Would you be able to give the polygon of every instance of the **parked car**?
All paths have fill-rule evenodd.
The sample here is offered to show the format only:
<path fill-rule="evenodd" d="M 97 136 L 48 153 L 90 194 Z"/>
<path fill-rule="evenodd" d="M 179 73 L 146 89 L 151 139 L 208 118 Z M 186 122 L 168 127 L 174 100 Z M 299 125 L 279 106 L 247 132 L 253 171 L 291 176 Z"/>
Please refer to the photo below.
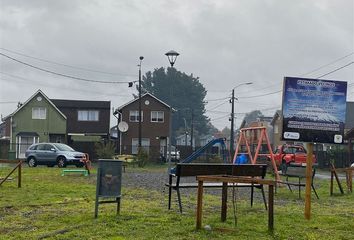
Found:
<path fill-rule="evenodd" d="M 286 144 L 278 146 L 273 155 L 276 165 L 281 168 L 282 173 L 285 173 L 287 168 L 290 164 L 295 164 L 300 165 L 306 163 L 307 155 L 307 153 L 304 147 L 300 145 L 293 145 Z M 316 157 L 317 156 L 313 155 L 313 163 L 317 163 Z M 272 160 L 270 154 L 267 155 L 268 161 Z"/>
<path fill-rule="evenodd" d="M 171 160 L 174 161 L 179 161 L 180 159 L 180 152 L 176 147 L 171 145 Z M 167 160 L 169 155 L 168 149 L 167 147 Z"/>
<path fill-rule="evenodd" d="M 69 146 L 65 144 L 59 143 L 38 143 L 32 145 L 26 150 L 25 155 L 27 163 L 29 167 L 35 167 L 38 165 L 46 165 L 50 167 L 57 165 L 61 168 L 65 167 L 68 165 L 75 165 L 78 167 L 84 167 L 83 159 L 85 158 L 85 154 L 81 152 L 76 151 Z"/>

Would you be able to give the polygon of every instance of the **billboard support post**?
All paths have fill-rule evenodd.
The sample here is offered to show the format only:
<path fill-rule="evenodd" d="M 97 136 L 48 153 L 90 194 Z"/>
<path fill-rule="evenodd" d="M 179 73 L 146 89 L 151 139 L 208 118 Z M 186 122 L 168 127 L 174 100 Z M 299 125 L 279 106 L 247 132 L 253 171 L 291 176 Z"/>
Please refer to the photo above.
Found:
<path fill-rule="evenodd" d="M 305 210 L 304 214 L 306 219 L 309 220 L 310 220 L 311 214 L 311 187 L 312 175 L 313 155 L 313 143 L 308 143 L 306 144 L 307 150 L 306 169 L 306 179 L 305 198 Z"/>

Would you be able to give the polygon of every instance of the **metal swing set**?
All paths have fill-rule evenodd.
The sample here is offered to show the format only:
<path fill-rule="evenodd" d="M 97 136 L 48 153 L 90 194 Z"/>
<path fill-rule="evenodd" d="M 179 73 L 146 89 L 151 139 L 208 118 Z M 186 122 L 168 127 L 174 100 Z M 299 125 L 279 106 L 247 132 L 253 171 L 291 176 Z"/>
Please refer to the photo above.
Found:
<path fill-rule="evenodd" d="M 236 150 L 233 158 L 233 162 L 235 165 L 237 157 L 240 154 L 244 154 L 248 155 L 251 164 L 256 164 L 257 162 L 257 158 L 260 156 L 266 156 L 270 155 L 272 165 L 276 181 L 280 181 L 280 178 L 277 167 L 275 161 L 273 153 L 267 133 L 267 131 L 266 127 L 251 127 L 247 128 L 243 128 L 240 130 L 240 134 L 239 139 L 237 143 Z M 269 154 L 265 154 L 259 153 L 262 144 L 265 139 Z M 245 143 L 247 152 L 240 152 L 239 154 L 239 150 L 241 143 Z M 252 156 L 251 147 L 255 142 L 257 142 L 257 146 L 255 151 L 254 156 Z"/>

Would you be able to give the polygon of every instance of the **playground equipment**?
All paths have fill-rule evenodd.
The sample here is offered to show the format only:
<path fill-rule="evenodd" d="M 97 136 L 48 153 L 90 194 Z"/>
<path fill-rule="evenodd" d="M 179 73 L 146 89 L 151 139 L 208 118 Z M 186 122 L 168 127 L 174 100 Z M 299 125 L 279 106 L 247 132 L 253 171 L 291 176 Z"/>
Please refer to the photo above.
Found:
<path fill-rule="evenodd" d="M 18 188 L 21 188 L 21 181 L 22 177 L 21 176 L 22 163 L 21 159 L 20 161 L 10 160 L 0 160 L 0 163 L 8 163 L 12 164 L 17 163 L 15 167 L 10 171 L 10 173 L 3 178 L 0 177 L 0 186 L 8 179 L 11 174 L 13 174 L 16 169 L 18 169 Z"/>
<path fill-rule="evenodd" d="M 239 139 L 237 143 L 236 150 L 233 159 L 233 163 L 236 163 L 237 158 L 239 154 L 244 154 L 248 155 L 251 164 L 256 164 L 258 156 L 269 156 L 270 154 L 271 161 L 275 176 L 276 180 L 279 181 L 280 177 L 278 171 L 275 161 L 273 152 L 270 143 L 267 133 L 267 131 L 266 127 L 251 127 L 249 128 L 242 128 L 240 131 L 240 135 Z M 268 149 L 269 154 L 263 154 L 259 153 L 263 142 L 264 140 L 266 144 Z M 246 147 L 247 152 L 243 152 L 239 153 L 239 150 L 241 143 L 244 143 Z M 251 143 L 252 145 L 256 142 L 257 146 L 254 152 L 254 154 L 252 157 L 251 148 Z"/>
<path fill-rule="evenodd" d="M 195 160 L 199 157 L 206 153 L 206 151 L 212 147 L 217 144 L 220 144 L 221 148 L 220 151 L 222 159 L 224 163 L 228 163 L 229 161 L 229 154 L 227 149 L 226 148 L 225 142 L 224 138 L 218 138 L 210 141 L 205 145 L 201 148 L 194 152 L 189 156 L 182 161 L 181 163 L 189 163 Z"/>
<path fill-rule="evenodd" d="M 204 155 L 206 156 L 206 152 L 211 149 L 214 145 L 219 144 L 220 146 L 219 152 L 221 156 L 222 160 L 222 162 L 227 163 L 231 162 L 230 161 L 229 153 L 226 147 L 225 140 L 224 138 L 218 138 L 210 141 L 205 145 L 193 153 L 182 161 L 180 162 L 183 163 L 190 163 L 194 161 Z M 170 171 L 171 174 L 175 173 L 176 169 L 174 168 L 173 167 Z"/>

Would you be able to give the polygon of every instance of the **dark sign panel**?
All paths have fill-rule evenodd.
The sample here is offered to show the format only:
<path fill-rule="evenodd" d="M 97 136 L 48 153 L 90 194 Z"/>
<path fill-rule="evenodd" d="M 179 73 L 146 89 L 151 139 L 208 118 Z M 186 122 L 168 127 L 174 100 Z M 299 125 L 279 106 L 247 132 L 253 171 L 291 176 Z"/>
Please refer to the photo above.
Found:
<path fill-rule="evenodd" d="M 121 190 L 122 168 L 122 161 L 116 160 L 99 160 L 99 168 L 97 181 L 97 188 L 98 186 L 97 192 L 98 196 L 107 197 L 119 197 L 121 194 Z"/>
<path fill-rule="evenodd" d="M 320 143 L 343 143 L 344 126 L 346 110 L 346 102 L 347 82 L 339 81 L 312 79 L 304 78 L 284 77 L 283 104 L 282 111 L 283 117 L 282 140 L 289 141 L 315 142 Z"/>

